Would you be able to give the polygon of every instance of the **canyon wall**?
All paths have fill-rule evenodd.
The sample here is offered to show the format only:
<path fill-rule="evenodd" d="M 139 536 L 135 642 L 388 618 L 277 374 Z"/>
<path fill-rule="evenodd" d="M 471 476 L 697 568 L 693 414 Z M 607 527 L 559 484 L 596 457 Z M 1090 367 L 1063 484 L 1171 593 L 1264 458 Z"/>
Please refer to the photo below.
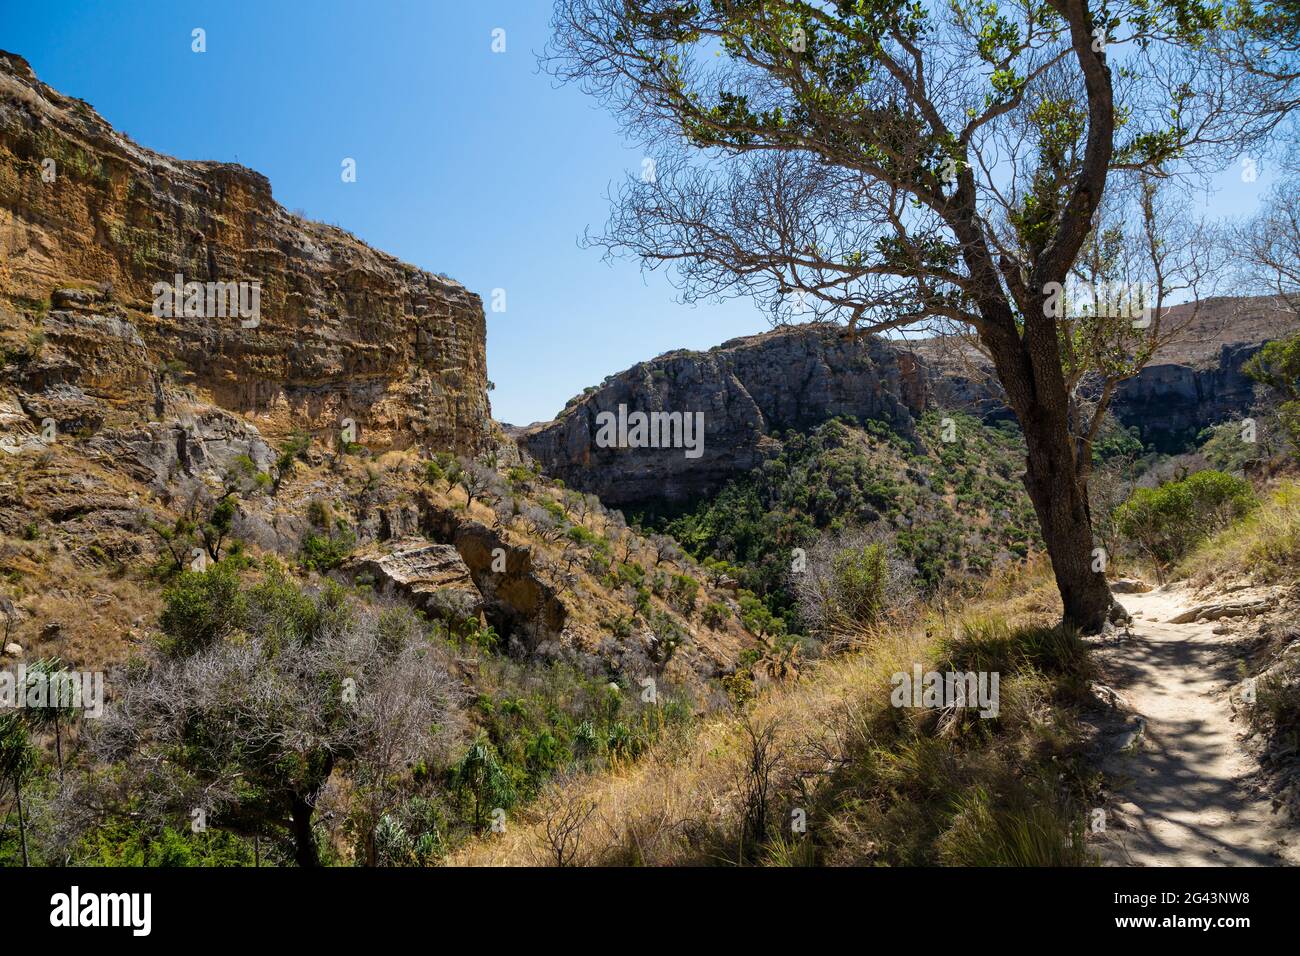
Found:
<path fill-rule="evenodd" d="M 794 327 L 728 342 L 706 352 L 674 351 L 618 374 L 571 402 L 556 420 L 516 431 L 522 446 L 542 464 L 545 471 L 616 506 L 651 501 L 683 502 L 714 490 L 730 478 L 754 468 L 780 447 L 772 433 L 788 429 L 803 430 L 839 414 L 880 420 L 904 434 L 910 434 L 914 415 L 926 405 L 926 377 L 919 359 L 875 337 L 846 338 L 840 330 L 826 327 Z M 620 404 L 630 411 L 702 413 L 704 426 L 703 453 L 692 459 L 683 449 L 602 447 L 598 440 L 601 413 L 617 414 Z"/>
<path fill-rule="evenodd" d="M 555 420 L 514 430 L 518 442 L 549 473 L 575 487 L 598 494 L 607 504 L 631 506 L 688 501 L 757 466 L 779 449 L 778 431 L 807 428 L 838 415 L 882 421 L 906 436 L 912 433 L 913 417 L 928 408 L 961 409 L 989 420 L 1013 417 L 984 357 L 931 341 L 910 344 L 873 336 L 848 337 L 841 329 L 810 325 L 790 327 L 728 342 L 706 352 L 671 352 L 615 375 L 571 401 Z M 1254 384 L 1240 368 L 1266 341 L 1294 330 L 1295 318 L 1271 299 L 1207 299 L 1193 318 L 1185 305 L 1171 310 L 1169 321 L 1184 326 L 1177 340 L 1164 347 L 1140 374 L 1120 384 L 1112 406 L 1116 417 L 1162 451 L 1176 450 L 1208 425 L 1247 415 L 1255 397 Z M 705 443 L 699 458 L 689 458 L 678 449 L 599 447 L 598 416 L 623 404 L 631 411 L 704 412 Z"/>
<path fill-rule="evenodd" d="M 59 395 L 103 419 L 152 417 L 164 379 L 188 387 L 215 405 L 239 413 L 271 437 L 299 428 L 334 433 L 345 418 L 356 422 L 359 441 L 374 448 L 422 445 L 472 454 L 487 446 L 490 421 L 486 375 L 485 322 L 480 298 L 453 281 L 415 268 L 372 248 L 339 228 L 305 220 L 276 203 L 267 178 L 238 164 L 181 161 L 141 147 L 111 128 L 87 103 L 62 95 L 39 81 L 21 56 L 0 52 L 0 350 L 23 361 L 11 379 L 27 394 Z M 177 282 L 258 284 L 259 313 L 254 320 L 238 314 L 156 314 L 154 284 Z M 85 427 L 85 414 L 60 426 Z"/>

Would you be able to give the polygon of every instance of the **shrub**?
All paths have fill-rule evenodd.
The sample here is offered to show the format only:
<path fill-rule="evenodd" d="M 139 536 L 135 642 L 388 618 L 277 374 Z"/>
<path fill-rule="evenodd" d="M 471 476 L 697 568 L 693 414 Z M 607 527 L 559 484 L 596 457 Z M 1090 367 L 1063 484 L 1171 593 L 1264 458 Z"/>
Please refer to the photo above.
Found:
<path fill-rule="evenodd" d="M 164 652 L 173 655 L 188 655 L 204 649 L 241 626 L 244 614 L 243 599 L 236 570 L 225 561 L 204 572 L 186 572 L 180 575 L 174 584 L 163 592 L 164 608 L 159 622 L 164 638 L 162 644 Z"/>
<path fill-rule="evenodd" d="M 165 656 L 151 655 L 116 685 L 115 699 L 89 736 L 88 747 L 95 756 L 114 763 L 113 785 L 141 795 L 142 809 L 169 822 L 199 805 L 208 809 L 213 826 L 275 838 L 304 867 L 323 862 L 311 819 L 319 798 L 336 769 L 349 775 L 348 800 L 370 863 L 375 862 L 373 835 L 384 815 L 394 810 L 420 781 L 419 768 L 440 765 L 457 735 L 459 687 L 449 672 L 445 655 L 394 614 L 349 606 L 340 587 L 308 593 L 275 569 L 250 588 L 242 588 L 233 571 L 220 565 L 204 574 L 186 574 L 167 592 L 162 624 L 170 642 Z M 78 785 L 98 786 L 90 775 Z M 77 827 L 99 827 L 88 820 Z"/>
<path fill-rule="evenodd" d="M 1180 573 L 1192 577 L 1200 585 L 1226 574 L 1246 571 L 1267 581 L 1294 580 L 1300 567 L 1300 482 L 1283 482 L 1264 502 L 1241 521 L 1203 542 L 1180 566 Z"/>
<path fill-rule="evenodd" d="M 299 556 L 300 562 L 305 569 L 323 572 L 335 569 L 345 560 L 355 547 L 356 541 L 355 534 L 348 528 L 337 528 L 326 535 L 318 534 L 309 534 L 303 540 Z"/>
<path fill-rule="evenodd" d="M 715 601 L 707 604 L 702 613 L 703 622 L 710 627 L 717 628 L 723 625 L 731 617 L 731 611 L 725 603 Z"/>
<path fill-rule="evenodd" d="M 866 531 L 825 538 L 812 548 L 807 558 L 807 568 L 797 576 L 795 587 L 804 619 L 813 632 L 823 637 L 853 633 L 879 620 L 890 610 L 909 604 L 913 598 L 910 583 L 913 570 L 903 563 L 891 560 L 887 543 L 876 532 Z"/>
<path fill-rule="evenodd" d="M 1161 571 L 1186 554 L 1204 538 L 1224 528 L 1251 510 L 1255 503 L 1254 495 L 1248 482 L 1241 478 L 1207 469 L 1179 481 L 1169 482 L 1156 488 L 1139 488 L 1116 512 L 1116 525 L 1122 535 L 1133 540 L 1142 552 L 1154 562 Z"/>
<path fill-rule="evenodd" d="M 694 609 L 700 588 L 699 583 L 693 578 L 688 575 L 673 575 L 668 591 L 670 603 L 681 612 L 688 614 Z"/>

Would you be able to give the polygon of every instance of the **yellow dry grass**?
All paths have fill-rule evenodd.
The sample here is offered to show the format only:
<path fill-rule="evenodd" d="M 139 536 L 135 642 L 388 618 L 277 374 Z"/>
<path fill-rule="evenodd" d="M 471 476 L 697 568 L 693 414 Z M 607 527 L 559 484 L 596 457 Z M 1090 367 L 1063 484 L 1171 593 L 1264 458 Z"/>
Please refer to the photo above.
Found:
<path fill-rule="evenodd" d="M 555 863 L 552 835 L 570 807 L 592 808 L 570 863 L 577 865 L 705 865 L 732 861 L 709 857 L 710 835 L 737 829 L 741 786 L 749 751 L 744 725 L 774 728 L 774 750 L 782 754 L 787 775 L 819 774 L 842 748 L 839 738 L 849 729 L 869 722 L 889 698 L 891 674 L 933 658 L 934 640 L 926 633 L 945 633 L 956 626 L 958 618 L 932 613 L 928 620 L 881 629 L 862 638 L 859 651 L 813 663 L 796 682 L 766 688 L 743 715 L 721 714 L 707 717 L 683 735 L 665 740 L 637 763 L 556 782 L 548 793 L 510 819 L 504 833 L 491 833 L 466 844 L 445 861 L 453 866 L 531 866 Z M 1033 562 L 994 584 L 992 595 L 969 604 L 966 615 L 995 613 L 1025 623 L 1042 623 L 1054 614 L 1050 572 L 1042 562 Z"/>
<path fill-rule="evenodd" d="M 1271 492 L 1256 509 L 1244 518 L 1201 544 L 1179 567 L 1177 576 L 1191 579 L 1194 585 L 1201 587 L 1226 576 L 1235 578 L 1245 572 L 1263 582 L 1293 581 L 1300 577 L 1300 481 L 1286 480 Z"/>

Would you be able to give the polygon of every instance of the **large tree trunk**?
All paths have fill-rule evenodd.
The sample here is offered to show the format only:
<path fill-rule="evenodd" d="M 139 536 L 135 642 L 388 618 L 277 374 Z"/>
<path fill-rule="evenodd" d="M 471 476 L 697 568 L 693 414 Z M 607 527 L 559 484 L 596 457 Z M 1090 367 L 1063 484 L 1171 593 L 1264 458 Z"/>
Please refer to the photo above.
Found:
<path fill-rule="evenodd" d="M 312 825 L 313 807 L 306 798 L 295 795 L 291 803 L 291 815 L 295 849 L 295 859 L 300 867 L 320 867 L 319 854 Z"/>
<path fill-rule="evenodd" d="M 995 300 L 985 309 L 986 325 L 981 335 L 991 355 L 1008 400 L 1021 425 L 1027 445 L 1027 469 L 1023 480 L 1035 510 L 1063 603 L 1065 622 L 1087 633 L 1096 633 L 1105 626 L 1113 601 L 1102 570 L 1094 570 L 1093 539 L 1085 483 L 1077 468 L 1074 441 L 1071 431 L 1069 395 L 1065 386 L 1054 320 L 1045 317 L 1040 299 L 1034 299 L 1026 314 L 1024 335 L 1020 334 L 1007 307 Z"/>
<path fill-rule="evenodd" d="M 1093 538 L 1085 486 L 1077 474 L 1070 436 L 1040 416 L 1030 413 L 1021 420 L 1028 451 L 1025 485 L 1035 510 L 1063 603 L 1065 621 L 1086 633 L 1097 633 L 1106 624 L 1113 600 L 1103 572 L 1104 562 L 1096 561 L 1093 554 Z"/>

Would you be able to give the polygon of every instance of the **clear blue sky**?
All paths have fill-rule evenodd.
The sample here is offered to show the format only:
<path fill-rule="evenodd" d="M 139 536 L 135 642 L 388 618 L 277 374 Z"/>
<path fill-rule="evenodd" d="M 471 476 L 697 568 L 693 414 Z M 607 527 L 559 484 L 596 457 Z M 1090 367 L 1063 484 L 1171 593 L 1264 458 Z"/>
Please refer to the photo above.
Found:
<path fill-rule="evenodd" d="M 351 231 L 372 245 L 430 271 L 446 274 L 488 299 L 494 287 L 507 290 L 507 313 L 488 313 L 488 354 L 494 415 L 517 425 L 554 416 L 567 399 L 612 373 L 673 348 L 702 348 L 767 328 L 766 318 L 747 301 L 682 306 L 662 273 L 643 276 L 635 261 L 602 262 L 600 252 L 577 247 L 585 227 L 599 228 L 607 218 L 606 188 L 629 173 L 639 173 L 643 152 L 623 141 L 612 118 L 575 88 L 559 88 L 537 68 L 536 55 L 547 39 L 550 5 L 546 0 L 373 0 L 369 2 L 271 0 L 82 2 L 3 0 L 0 47 L 27 57 L 40 79 L 66 94 L 86 99 L 115 127 L 149 148 L 187 159 L 235 160 L 268 176 L 279 203 Z M 1214 206 L 1243 213 L 1267 184 L 1266 175 L 1247 187 L 1230 171 Z M 346 156 L 357 160 L 357 183 L 342 183 L 339 165 Z M 191 52 L 191 30 L 206 29 L 207 53 Z M 506 53 L 492 53 L 492 30 L 506 30 Z"/>

